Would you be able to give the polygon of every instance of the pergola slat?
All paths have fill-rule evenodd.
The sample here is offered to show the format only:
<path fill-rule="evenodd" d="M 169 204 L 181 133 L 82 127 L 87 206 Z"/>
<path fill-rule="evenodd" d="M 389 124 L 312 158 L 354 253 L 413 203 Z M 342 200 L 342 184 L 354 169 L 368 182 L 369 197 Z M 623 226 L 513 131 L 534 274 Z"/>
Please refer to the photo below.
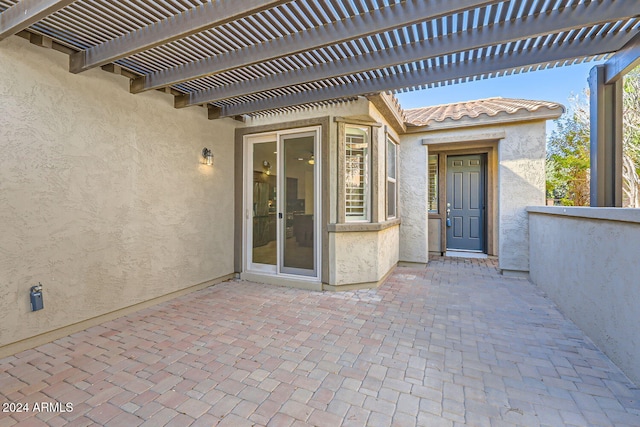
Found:
<path fill-rule="evenodd" d="M 86 50 L 78 52 L 70 57 L 70 72 L 77 73 L 112 62 L 117 60 L 203 31 L 207 29 L 227 23 L 293 0 L 261 0 L 223 1 L 217 0 L 196 7 L 148 26 L 139 29 Z"/>
<path fill-rule="evenodd" d="M 396 66 L 404 63 L 421 61 L 431 58 L 493 45 L 504 44 L 522 39 L 534 38 L 549 33 L 557 33 L 594 25 L 612 20 L 623 20 L 634 16 L 637 12 L 631 3 L 621 4 L 613 0 L 606 0 L 601 3 L 594 2 L 580 5 L 574 10 L 556 10 L 547 15 L 529 16 L 512 21 L 508 21 L 502 25 L 482 28 L 457 34 L 453 37 L 442 38 L 427 40 L 412 44 L 374 52 L 346 59 L 281 73 L 257 79 L 245 80 L 229 85 L 213 88 L 176 97 L 175 104 L 177 108 L 207 103 L 276 89 L 281 87 L 295 85 L 332 78 L 343 75 L 356 74 L 378 69 Z"/>
<path fill-rule="evenodd" d="M 135 93 L 168 86 L 242 67 L 314 49 L 395 29 L 493 3 L 500 3 L 496 0 L 408 0 L 407 2 L 379 9 L 341 21 L 332 22 L 320 27 L 314 28 L 224 54 L 146 75 L 132 81 L 131 92 Z"/>
<path fill-rule="evenodd" d="M 234 116 L 272 109 L 362 95 L 405 88 L 423 86 L 438 82 L 444 82 L 471 76 L 481 76 L 493 73 L 497 73 L 512 69 L 529 67 L 577 58 L 593 56 L 616 51 L 633 37 L 633 34 L 621 33 L 607 38 L 598 37 L 580 41 L 565 45 L 557 45 L 503 55 L 498 58 L 488 57 L 480 60 L 442 65 L 429 69 L 421 69 L 329 87 L 282 96 L 268 98 L 257 101 L 240 103 L 222 107 L 220 111 L 220 117 Z"/>
<path fill-rule="evenodd" d="M 45 17 L 50 15 L 74 2 L 75 0 L 23 0 L 3 11 L 0 15 L 0 41 L 27 28 Z"/>

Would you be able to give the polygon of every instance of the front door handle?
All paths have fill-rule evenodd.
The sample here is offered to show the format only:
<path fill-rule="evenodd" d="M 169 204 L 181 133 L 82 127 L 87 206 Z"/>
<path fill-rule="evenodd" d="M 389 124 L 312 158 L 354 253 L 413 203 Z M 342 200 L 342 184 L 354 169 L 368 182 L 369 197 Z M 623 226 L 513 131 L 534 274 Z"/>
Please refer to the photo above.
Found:
<path fill-rule="evenodd" d="M 283 218 L 283 214 L 281 213 L 282 212 L 278 213 L 278 218 L 281 219 Z"/>
<path fill-rule="evenodd" d="M 450 203 L 447 203 L 446 216 L 446 225 L 447 227 L 451 227 L 452 225 L 450 217 L 451 210 L 450 205 L 451 207 Z"/>

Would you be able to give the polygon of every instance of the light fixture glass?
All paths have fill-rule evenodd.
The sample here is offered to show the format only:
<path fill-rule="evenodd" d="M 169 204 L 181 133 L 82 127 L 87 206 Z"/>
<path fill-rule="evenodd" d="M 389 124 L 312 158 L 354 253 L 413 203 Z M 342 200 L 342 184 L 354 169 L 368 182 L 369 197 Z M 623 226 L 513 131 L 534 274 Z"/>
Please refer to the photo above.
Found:
<path fill-rule="evenodd" d="M 309 160 L 308 159 L 308 164 L 310 165 L 314 165 L 315 163 L 315 158 L 313 154 L 312 154 Z"/>
<path fill-rule="evenodd" d="M 204 160 L 204 164 L 211 166 L 213 163 L 213 155 L 211 150 L 205 147 L 202 151 L 202 156 Z"/>

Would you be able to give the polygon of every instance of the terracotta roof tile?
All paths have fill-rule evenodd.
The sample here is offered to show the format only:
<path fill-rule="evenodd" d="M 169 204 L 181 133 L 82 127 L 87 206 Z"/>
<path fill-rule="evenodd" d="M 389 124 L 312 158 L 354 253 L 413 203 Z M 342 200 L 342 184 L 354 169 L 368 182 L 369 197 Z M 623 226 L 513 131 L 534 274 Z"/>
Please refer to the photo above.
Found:
<path fill-rule="evenodd" d="M 407 124 L 411 126 L 425 126 L 432 122 L 442 122 L 446 120 L 458 121 L 464 118 L 476 118 L 482 115 L 492 117 L 501 113 L 510 114 L 514 114 L 522 110 L 530 112 L 534 112 L 541 108 L 553 109 L 564 108 L 561 104 L 545 101 L 503 98 L 501 97 L 494 97 L 485 99 L 410 109 L 404 111 Z"/>

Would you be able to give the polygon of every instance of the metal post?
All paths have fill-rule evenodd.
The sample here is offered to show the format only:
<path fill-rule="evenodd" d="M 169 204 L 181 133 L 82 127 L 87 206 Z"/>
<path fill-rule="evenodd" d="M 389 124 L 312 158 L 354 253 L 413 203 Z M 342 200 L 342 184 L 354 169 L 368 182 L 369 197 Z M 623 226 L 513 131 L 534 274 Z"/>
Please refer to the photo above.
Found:
<path fill-rule="evenodd" d="M 609 84 L 605 84 L 605 76 L 606 68 L 603 64 L 591 68 L 589 80 L 590 90 L 590 155 L 591 162 L 590 205 L 601 207 L 622 207 L 622 82 L 618 80 Z"/>

